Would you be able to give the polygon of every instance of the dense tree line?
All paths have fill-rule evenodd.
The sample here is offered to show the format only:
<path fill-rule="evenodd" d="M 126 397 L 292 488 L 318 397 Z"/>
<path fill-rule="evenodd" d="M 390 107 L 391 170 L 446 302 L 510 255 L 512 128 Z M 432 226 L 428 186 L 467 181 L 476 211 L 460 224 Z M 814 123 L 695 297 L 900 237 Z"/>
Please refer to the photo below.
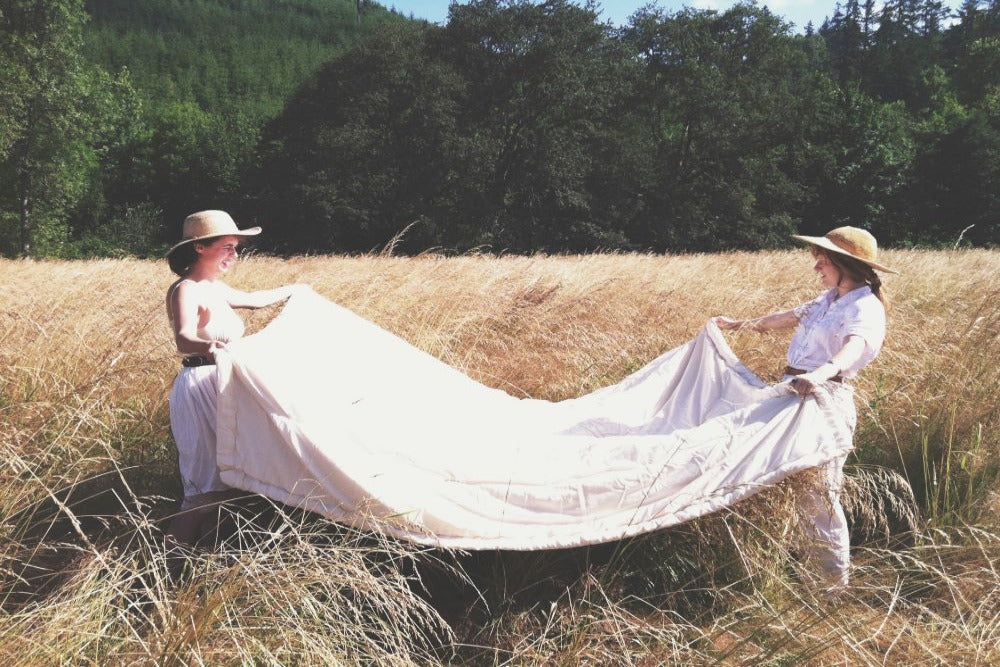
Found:
<path fill-rule="evenodd" d="M 487 247 L 514 251 L 599 249 L 710 250 L 783 245 L 791 231 L 819 232 L 844 223 L 868 226 L 892 244 L 953 243 L 970 224 L 966 238 L 981 243 L 997 242 L 1000 163 L 1000 67 L 990 65 L 1000 52 L 998 5 L 966 3 L 955 26 L 944 29 L 945 13 L 934 0 L 889 3 L 880 13 L 853 0 L 819 28 L 797 36 L 781 18 L 756 5 L 738 5 L 726 12 L 643 10 L 620 30 L 599 22 L 594 9 L 556 0 L 541 2 L 482 0 L 452 7 L 447 26 L 387 25 L 321 69 L 265 131 L 259 168 L 252 178 L 253 209 L 285 250 L 369 250 L 412 223 L 399 245 L 405 249 Z"/>
<path fill-rule="evenodd" d="M 0 0 L 0 253 L 65 255 L 156 252 L 176 234 L 178 216 L 212 202 L 221 204 L 241 198 L 241 176 L 253 163 L 261 126 L 281 112 L 287 99 L 319 66 L 344 49 L 360 33 L 390 16 L 383 8 L 362 0 Z M 27 191 L 29 206 L 21 206 Z"/>
<path fill-rule="evenodd" d="M 49 222 L 65 220 L 101 176 L 101 164 L 117 143 L 131 89 L 125 76 L 116 80 L 81 56 L 83 15 L 73 0 L 54 0 L 42 3 L 23 0 L 4 0 L 0 5 L 0 245 L 6 253 L 31 254 L 40 247 L 43 253 L 59 243 L 59 229 Z"/>
<path fill-rule="evenodd" d="M 866 226 L 891 245 L 973 243 L 995 245 L 1000 239 L 1000 1 L 967 0 L 953 18 L 938 0 L 850 0 L 821 25 L 797 35 L 782 18 L 757 5 L 738 5 L 726 11 L 643 9 L 620 29 L 599 21 L 596 7 L 564 1 L 480 0 L 452 6 L 446 26 L 379 17 L 351 33 L 360 5 L 350 1 L 316 19 L 332 2 L 90 0 L 95 22 L 78 68 L 91 68 L 89 90 L 103 90 L 104 112 L 87 112 L 102 131 L 89 130 L 87 169 L 77 168 L 82 192 L 51 215 L 64 221 L 68 248 L 151 250 L 170 239 L 184 211 L 213 206 L 229 208 L 245 223 L 263 224 L 270 248 L 288 252 L 368 251 L 395 240 L 397 250 L 488 248 L 515 252 L 611 249 L 694 251 L 783 246 L 790 232 L 821 232 L 841 223 Z M 5 170 L 14 163 L 18 122 L 0 119 L 0 155 Z M 4 253 L 17 252 L 10 235 L 18 208 L 5 189 L 0 200 Z M 245 41 L 230 27 L 240 16 L 257 26 L 257 36 Z M 0 77 L 0 95 L 20 85 Z M 31 0 L 0 0 L 3 4 L 31 5 Z"/>

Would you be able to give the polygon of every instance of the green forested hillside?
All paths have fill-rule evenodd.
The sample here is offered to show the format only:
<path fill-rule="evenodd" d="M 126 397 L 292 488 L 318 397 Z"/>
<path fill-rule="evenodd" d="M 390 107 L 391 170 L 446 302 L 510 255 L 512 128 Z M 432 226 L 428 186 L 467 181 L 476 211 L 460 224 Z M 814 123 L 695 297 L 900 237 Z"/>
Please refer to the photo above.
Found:
<path fill-rule="evenodd" d="M 355 0 L 236 0 L 224 3 L 217 0 L 87 0 L 86 7 L 91 19 L 87 31 L 86 52 L 91 59 L 114 71 L 127 66 L 134 84 L 155 103 L 181 100 L 194 102 L 208 113 L 241 113 L 255 119 L 279 113 L 287 96 L 320 64 L 345 47 L 357 35 L 359 26 Z M 381 7 L 364 6 L 361 11 L 366 24 L 386 16 Z"/>
<path fill-rule="evenodd" d="M 352 0 L 0 0 L 0 120 L 0 254 L 77 255 L 156 252 L 176 234 L 176 219 L 195 208 L 234 206 L 239 196 L 241 175 L 252 161 L 262 125 L 281 112 L 288 97 L 320 66 L 375 24 L 394 16 L 377 4 Z"/>
<path fill-rule="evenodd" d="M 261 126 L 281 111 L 287 99 L 316 68 L 348 46 L 364 30 L 390 15 L 380 6 L 346 0 L 89 0 L 85 4 L 91 18 L 86 31 L 86 53 L 90 60 L 114 72 L 125 67 L 142 103 L 137 131 L 109 159 L 109 185 L 88 211 L 80 211 L 76 231 L 100 227 L 101 221 L 118 211 L 131 214 L 134 224 L 150 231 L 139 243 L 149 245 L 169 240 L 175 229 L 164 220 L 174 221 L 191 210 L 208 207 L 233 208 L 242 176 L 253 156 Z M 120 237 L 125 230 L 100 230 L 91 237 Z"/>

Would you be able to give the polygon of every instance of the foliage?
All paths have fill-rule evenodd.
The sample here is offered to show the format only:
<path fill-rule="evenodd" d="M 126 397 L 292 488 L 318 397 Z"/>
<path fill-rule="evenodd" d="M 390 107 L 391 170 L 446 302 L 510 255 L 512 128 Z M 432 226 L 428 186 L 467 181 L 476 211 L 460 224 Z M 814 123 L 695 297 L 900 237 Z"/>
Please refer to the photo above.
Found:
<path fill-rule="evenodd" d="M 814 71 L 807 52 L 780 18 L 753 5 L 738 5 L 721 14 L 687 9 L 671 16 L 658 11 L 637 14 L 624 37 L 641 56 L 646 69 L 641 87 L 639 111 L 652 155 L 651 178 L 642 193 L 647 208 L 633 224 L 643 247 L 700 250 L 771 247 L 785 243 L 789 233 L 795 230 L 812 198 L 802 174 L 824 149 L 835 91 L 824 73 Z"/>
<path fill-rule="evenodd" d="M 431 245 L 465 248 L 486 244 L 523 252 L 542 248 L 581 249 L 621 244 L 605 211 L 622 197 L 594 197 L 593 184 L 604 181 L 606 169 L 600 158 L 615 151 L 614 117 L 624 110 L 633 64 L 608 36 L 608 29 L 596 23 L 594 11 L 559 0 L 536 5 L 483 3 L 452 7 L 449 25 L 443 29 L 412 25 L 385 25 L 321 71 L 267 131 L 260 171 L 261 201 L 274 239 L 295 250 L 325 247 L 364 251 L 383 244 L 412 222 L 418 223 L 401 242 L 415 251 Z"/>
<path fill-rule="evenodd" d="M 90 60 L 112 71 L 127 70 L 137 92 L 133 120 L 118 125 L 116 143 L 105 152 L 90 179 L 90 194 L 72 212 L 68 242 L 61 253 L 68 256 L 83 252 L 148 254 L 176 236 L 176 221 L 195 209 L 210 207 L 234 208 L 240 197 L 242 174 L 253 161 L 261 125 L 281 111 L 288 98 L 316 67 L 344 47 L 357 33 L 387 18 L 381 7 L 351 0 L 290 0 L 285 2 L 192 0 L 181 3 L 171 0 L 87 0 L 86 8 L 92 18 L 84 33 L 84 50 Z M 116 222 L 136 210 L 159 211 L 144 234 L 150 243 L 142 248 L 113 236 Z"/>
<path fill-rule="evenodd" d="M 447 26 L 390 29 L 371 35 L 317 73 L 267 129 L 246 212 L 267 228 L 271 247 L 287 251 L 318 250 L 365 251 L 392 242 L 396 250 L 488 248 L 520 252 L 617 248 L 677 251 L 784 246 L 791 232 L 821 233 L 844 223 L 870 228 L 886 245 L 952 243 L 972 224 L 965 238 L 979 244 L 998 241 L 994 181 L 997 164 L 990 139 L 974 150 L 963 137 L 990 132 L 983 99 L 964 101 L 949 77 L 961 57 L 946 42 L 940 4 L 893 3 L 878 14 L 872 4 L 850 3 L 813 36 L 796 36 L 780 18 L 755 5 L 738 5 L 724 12 L 641 10 L 619 32 L 600 22 L 593 9 L 557 1 L 480 0 L 452 7 Z M 975 28 L 959 25 L 946 35 L 956 45 L 964 28 L 972 41 L 982 41 L 984 19 L 973 12 Z"/>
<path fill-rule="evenodd" d="M 454 147 L 447 143 L 455 123 L 454 97 L 462 91 L 447 67 L 428 62 L 423 42 L 424 25 L 396 23 L 381 26 L 349 52 L 328 65 L 298 92 L 276 125 L 288 129 L 275 138 L 270 128 L 262 143 L 262 165 L 255 184 L 261 191 L 261 218 L 268 220 L 268 233 L 289 249 L 299 251 L 325 247 L 372 248 L 406 226 L 420 204 L 428 216 L 448 198 L 447 179 Z"/>
<path fill-rule="evenodd" d="M 116 126 L 122 123 L 122 102 L 130 91 L 127 77 L 114 79 L 84 59 L 81 51 L 84 16 L 80 0 L 6 0 L 0 9 L 0 70 L 5 71 L 0 86 L 3 121 L 0 134 L 0 251 L 25 255 L 58 253 L 67 236 L 66 215 L 82 198 L 99 169 L 100 161 L 114 139 Z"/>
<path fill-rule="evenodd" d="M 874 229 L 885 229 L 887 239 L 906 244 L 954 242 L 968 229 L 967 240 L 994 245 L 1000 240 L 1000 220 L 996 215 L 996 182 L 995 139 L 983 120 L 993 117 L 990 100 L 1000 88 L 1000 68 L 990 66 L 1000 61 L 1000 4 L 994 0 L 966 0 L 957 15 L 958 22 L 946 29 L 947 10 L 939 0 L 896 0 L 886 3 L 877 15 L 872 2 L 860 7 L 857 0 L 852 0 L 819 30 L 831 48 L 831 62 L 841 81 L 878 103 L 897 106 L 887 110 L 877 128 L 889 129 L 895 137 L 887 140 L 886 168 L 861 202 L 870 202 Z M 966 144 L 966 137 L 986 131 L 984 150 Z M 967 150 L 961 158 L 956 150 Z"/>

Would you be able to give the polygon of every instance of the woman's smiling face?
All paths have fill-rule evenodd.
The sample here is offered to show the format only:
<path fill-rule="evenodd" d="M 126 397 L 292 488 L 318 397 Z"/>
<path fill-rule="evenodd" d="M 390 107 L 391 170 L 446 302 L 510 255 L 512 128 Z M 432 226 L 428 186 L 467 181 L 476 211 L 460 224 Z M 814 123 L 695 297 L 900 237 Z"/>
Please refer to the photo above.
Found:
<path fill-rule="evenodd" d="M 841 273 L 833 264 L 825 251 L 814 246 L 812 250 L 813 257 L 816 261 L 813 268 L 819 275 L 822 285 L 826 288 L 835 288 L 839 286 L 841 278 Z"/>
<path fill-rule="evenodd" d="M 239 236 L 224 236 L 213 240 L 210 244 L 197 244 L 196 249 L 199 254 L 198 263 L 204 267 L 212 275 L 224 275 L 234 264 L 238 256 Z"/>

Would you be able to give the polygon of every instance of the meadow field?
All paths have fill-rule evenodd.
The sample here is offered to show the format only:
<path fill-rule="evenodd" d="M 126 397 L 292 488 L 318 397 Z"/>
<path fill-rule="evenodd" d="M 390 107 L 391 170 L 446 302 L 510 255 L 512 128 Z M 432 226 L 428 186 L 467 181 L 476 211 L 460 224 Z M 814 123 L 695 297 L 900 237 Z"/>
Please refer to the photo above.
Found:
<path fill-rule="evenodd" d="M 795 552 L 794 479 L 731 509 L 691 523 L 621 543 L 544 553 L 453 553 L 419 547 L 348 529 L 258 497 L 241 498 L 221 508 L 217 539 L 194 553 L 183 576 L 170 576 L 161 533 L 180 496 L 166 397 L 179 365 L 164 312 L 163 298 L 172 278 L 164 262 L 127 259 L 72 262 L 0 260 L 0 664 L 387 664 L 639 665 L 704 664 L 1000 665 L 1000 251 L 901 251 L 884 252 L 884 262 L 902 272 L 885 280 L 891 302 L 889 339 L 881 356 L 856 382 L 859 423 L 846 487 L 855 565 L 849 590 L 832 600 L 807 586 Z M 820 290 L 808 251 L 704 255 L 473 256 L 244 258 L 226 280 L 245 290 L 301 281 L 488 385 L 522 396 L 559 400 L 614 383 L 660 353 L 692 338 L 712 315 L 751 316 L 800 304 Z M 728 336 L 738 356 L 767 381 L 779 379 L 789 335 L 740 332 Z M 251 332 L 279 311 L 277 306 L 245 314 Z"/>

